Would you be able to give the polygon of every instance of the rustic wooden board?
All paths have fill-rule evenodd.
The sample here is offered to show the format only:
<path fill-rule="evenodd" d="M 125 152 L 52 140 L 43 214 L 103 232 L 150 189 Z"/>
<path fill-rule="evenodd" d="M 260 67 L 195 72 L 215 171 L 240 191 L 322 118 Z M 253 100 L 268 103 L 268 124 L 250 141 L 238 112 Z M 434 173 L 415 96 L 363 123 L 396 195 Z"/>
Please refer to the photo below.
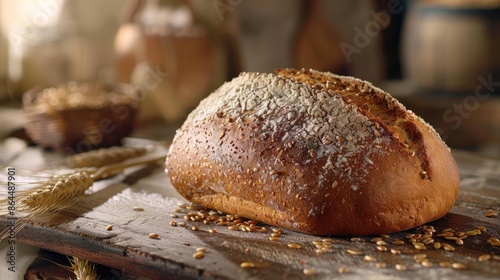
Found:
<path fill-rule="evenodd" d="M 498 161 L 488 160 L 463 152 L 454 152 L 459 164 L 462 178 L 459 199 L 450 213 L 443 218 L 430 224 L 439 232 L 447 228 L 455 228 L 460 231 L 472 230 L 482 225 L 488 229 L 480 235 L 466 238 L 462 247 L 439 237 L 435 239 L 452 244 L 457 249 L 453 252 L 438 250 L 429 245 L 425 252 L 434 267 L 424 267 L 413 260 L 413 254 L 423 253 L 407 243 L 403 246 L 387 245 L 402 251 L 401 256 L 379 251 L 369 237 L 361 237 L 362 241 L 353 242 L 348 238 L 333 237 L 333 252 L 319 255 L 315 253 L 312 241 L 322 238 L 298 233 L 285 230 L 279 242 L 268 240 L 271 230 L 267 233 L 230 231 L 227 227 L 188 221 L 188 227 L 170 226 L 171 216 L 179 202 L 185 202 L 171 186 L 161 166 L 132 170 L 115 178 L 95 184 L 93 192 L 71 207 L 61 212 L 50 222 L 41 222 L 43 217 L 36 217 L 17 234 L 18 241 L 63 254 L 77 256 L 101 264 L 155 279 L 328 279 L 339 277 L 350 279 L 496 279 L 500 276 L 500 247 L 493 247 L 485 241 L 490 237 L 500 238 L 500 217 L 484 217 L 487 210 L 500 211 L 500 165 Z M 437 267 L 437 262 L 446 260 L 466 264 L 467 270 Z M 368 254 L 387 264 L 386 268 L 375 268 L 375 262 L 364 261 L 363 257 Z M 207 247 L 204 259 L 194 259 L 193 254 L 197 247 Z M 405 239 L 405 234 L 418 232 L 410 229 L 409 231 L 390 235 L 388 242 L 398 239 Z M 247 269 L 240 267 L 241 262 L 256 262 L 260 267 Z M 477 258 L 485 252 L 494 256 L 488 262 L 479 262 Z M 395 264 L 404 264 L 409 268 L 403 272 L 395 269 Z M 303 248 L 296 249 L 288 248 L 287 243 L 300 243 Z M 355 249 L 361 251 L 363 255 L 350 255 L 346 249 Z M 304 275 L 303 268 L 312 268 L 316 275 Z M 342 265 L 348 269 L 348 273 L 342 275 L 337 271 Z M 147 236 L 151 231 L 159 234 L 159 239 L 152 239 Z M 7 221 L 2 217 L 0 225 L 3 230 Z M 143 207 L 145 211 L 133 211 L 134 207 Z M 106 225 L 113 225 L 113 230 L 107 232 Z M 192 231 L 191 225 L 196 225 L 200 230 Z M 39 157 L 52 156 L 39 152 Z M 208 229 L 215 229 L 218 233 L 209 233 Z M 32 156 L 37 151 L 29 151 Z"/>

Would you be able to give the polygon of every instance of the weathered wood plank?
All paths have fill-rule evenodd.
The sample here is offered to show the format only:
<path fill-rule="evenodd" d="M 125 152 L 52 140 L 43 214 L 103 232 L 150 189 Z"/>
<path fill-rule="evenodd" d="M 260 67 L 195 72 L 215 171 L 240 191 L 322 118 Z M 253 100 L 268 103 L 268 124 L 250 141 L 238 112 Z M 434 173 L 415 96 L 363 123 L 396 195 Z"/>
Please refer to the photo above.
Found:
<path fill-rule="evenodd" d="M 97 263 L 157 279 L 180 278 L 195 279 L 329 279 L 340 276 L 338 269 L 343 265 L 349 272 L 341 277 L 348 279 L 472 279 L 496 279 L 500 274 L 500 247 L 493 247 L 485 241 L 490 237 L 500 238 L 500 217 L 484 217 L 487 210 L 500 211 L 500 186 L 498 162 L 475 157 L 458 151 L 455 155 L 460 166 L 462 177 L 461 192 L 455 206 L 447 216 L 430 224 L 439 232 L 447 228 L 454 228 L 460 231 L 472 230 L 482 225 L 488 230 L 480 235 L 467 237 L 461 246 L 443 238 L 434 237 L 436 241 L 452 244 L 456 249 L 452 252 L 435 249 L 429 244 L 426 251 L 419 251 L 407 242 L 403 246 L 390 245 L 386 247 L 401 250 L 401 255 L 378 251 L 370 237 L 363 237 L 361 241 L 353 242 L 348 238 L 333 237 L 332 252 L 318 255 L 312 242 L 322 238 L 285 230 L 279 242 L 269 240 L 271 229 L 266 233 L 231 231 L 227 227 L 189 221 L 187 227 L 173 226 L 169 224 L 171 220 L 183 221 L 182 215 L 175 219 L 170 217 L 179 202 L 183 201 L 170 184 L 162 168 L 141 170 L 100 183 L 96 186 L 95 191 L 71 207 L 59 213 L 51 223 L 40 223 L 41 217 L 34 218 L 17 236 L 19 241 L 63 254 L 81 257 Z M 467 270 L 457 270 L 438 267 L 437 263 L 444 260 L 466 264 Z M 413 260 L 413 254 L 424 252 L 434 267 L 424 267 Z M 387 264 L 386 268 L 376 268 L 375 263 L 363 260 L 365 255 L 370 255 Z M 197 247 L 207 247 L 205 258 L 195 260 L 192 256 Z M 405 235 L 417 230 L 408 231 L 391 235 L 387 243 L 397 239 L 406 240 Z M 257 268 L 244 269 L 239 266 L 243 262 L 253 262 L 258 264 Z M 487 253 L 494 257 L 486 262 L 478 262 L 477 257 Z M 305 267 L 315 270 L 315 275 L 307 276 L 302 272 Z M 404 264 L 409 268 L 403 272 L 395 269 L 395 264 Z M 301 243 L 301 248 L 296 249 L 288 248 L 287 243 Z M 361 250 L 362 255 L 350 255 L 346 249 Z M 151 231 L 159 234 L 159 239 L 152 239 L 147 236 Z M 133 211 L 134 207 L 143 207 L 145 211 Z M 113 225 L 113 230 L 107 232 L 106 225 Z M 199 230 L 193 231 L 190 225 L 196 225 Z M 4 227 L 6 220 L 1 219 L 0 226 Z M 210 233 L 208 229 L 215 229 L 218 233 Z"/>

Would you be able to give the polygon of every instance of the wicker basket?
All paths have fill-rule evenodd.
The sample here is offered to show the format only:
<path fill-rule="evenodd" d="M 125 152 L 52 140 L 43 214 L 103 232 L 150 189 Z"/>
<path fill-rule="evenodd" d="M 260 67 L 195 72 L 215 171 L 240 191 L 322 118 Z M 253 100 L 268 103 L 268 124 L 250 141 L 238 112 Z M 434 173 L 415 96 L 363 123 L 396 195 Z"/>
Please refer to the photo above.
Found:
<path fill-rule="evenodd" d="M 100 148 L 121 144 L 121 139 L 132 133 L 140 97 L 138 91 L 130 85 L 120 84 L 108 88 L 93 86 L 87 88 L 94 90 L 99 89 L 99 95 L 104 96 L 113 93 L 115 97 L 120 96 L 126 97 L 127 103 L 111 101 L 107 105 L 88 107 L 82 106 L 52 109 L 48 110 L 44 109 L 36 102 L 43 91 L 35 89 L 26 92 L 23 97 L 25 117 L 25 128 L 27 133 L 36 144 L 70 153 L 78 153 Z M 80 90 L 79 94 L 85 97 L 88 92 Z M 68 95 L 72 93 L 68 90 Z"/>

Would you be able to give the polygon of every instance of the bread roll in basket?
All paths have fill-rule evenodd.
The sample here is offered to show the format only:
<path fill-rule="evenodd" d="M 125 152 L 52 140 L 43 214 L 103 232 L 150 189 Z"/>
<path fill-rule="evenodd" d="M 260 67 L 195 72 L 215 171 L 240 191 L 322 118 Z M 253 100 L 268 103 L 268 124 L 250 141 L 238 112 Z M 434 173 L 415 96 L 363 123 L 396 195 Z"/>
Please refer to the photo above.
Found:
<path fill-rule="evenodd" d="M 398 232 L 441 218 L 452 208 L 459 190 L 459 172 L 455 161 L 448 148 L 434 129 L 388 94 L 366 82 L 358 79 L 310 70 L 279 69 L 276 74 L 244 73 L 223 85 L 199 104 L 176 133 L 166 160 L 166 168 L 171 181 L 180 194 L 189 200 L 206 207 L 238 215 L 296 231 L 318 235 L 367 235 Z"/>

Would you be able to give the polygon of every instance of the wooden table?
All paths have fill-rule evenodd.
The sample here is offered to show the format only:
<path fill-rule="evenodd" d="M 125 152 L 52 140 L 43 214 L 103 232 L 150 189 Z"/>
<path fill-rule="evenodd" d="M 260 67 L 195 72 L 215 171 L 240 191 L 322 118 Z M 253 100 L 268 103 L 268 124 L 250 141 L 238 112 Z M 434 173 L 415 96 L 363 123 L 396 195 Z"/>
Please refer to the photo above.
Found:
<path fill-rule="evenodd" d="M 454 251 L 435 249 L 432 244 L 425 245 L 426 250 L 418 250 L 408 242 L 406 235 L 421 232 L 418 228 L 385 237 L 387 251 L 379 251 L 371 236 L 353 242 L 350 238 L 331 237 L 332 252 L 317 254 L 313 242 L 317 243 L 324 238 L 284 230 L 278 241 L 268 240 L 274 227 L 262 225 L 268 229 L 268 233 L 234 231 L 225 226 L 219 226 L 198 221 L 187 221 L 185 227 L 170 225 L 171 221 L 182 222 L 184 213 L 174 212 L 179 203 L 185 202 L 171 186 L 161 166 L 151 166 L 130 170 L 117 177 L 96 183 L 89 194 L 73 206 L 62 211 L 49 223 L 38 217 L 33 219 L 16 236 L 18 241 L 65 255 L 80 257 L 105 266 L 155 279 L 332 279 L 336 278 L 349 279 L 498 279 L 500 275 L 500 247 L 494 247 L 486 242 L 491 237 L 500 238 L 500 216 L 486 217 L 487 210 L 500 211 L 500 162 L 477 157 L 467 152 L 453 151 L 461 172 L 461 191 L 454 208 L 444 218 L 429 224 L 435 228 L 434 241 L 453 245 Z M 22 164 L 31 163 L 26 168 L 57 161 L 58 156 L 32 147 L 10 161 L 9 165 L 22 169 Z M 482 234 L 465 238 L 463 246 L 436 235 L 449 228 L 464 232 L 476 229 L 482 225 L 487 229 Z M 467 267 L 462 270 L 438 266 L 438 262 L 463 263 Z M 192 256 L 198 247 L 206 247 L 204 258 L 196 259 Z M 415 261 L 414 254 L 427 254 L 428 263 L 423 264 Z M 241 268 L 242 262 L 251 262 L 257 266 L 252 268 Z M 485 254 L 491 255 L 489 260 L 480 263 L 478 257 Z M 394 240 L 405 240 L 405 245 L 392 245 Z M 149 233 L 158 233 L 160 238 L 152 239 L 148 237 Z M 8 221 L 2 217 L 0 226 L 3 230 Z M 288 243 L 300 244 L 300 248 L 289 248 Z M 406 270 L 395 269 L 397 264 L 406 266 Z M 386 268 L 377 268 L 379 262 L 386 263 Z M 359 255 L 350 254 L 348 250 L 360 251 Z M 141 207 L 145 211 L 135 211 L 132 207 Z M 113 230 L 106 230 L 107 225 L 113 225 Z M 175 213 L 180 218 L 171 218 Z M 348 272 L 339 273 L 341 268 Z"/>

